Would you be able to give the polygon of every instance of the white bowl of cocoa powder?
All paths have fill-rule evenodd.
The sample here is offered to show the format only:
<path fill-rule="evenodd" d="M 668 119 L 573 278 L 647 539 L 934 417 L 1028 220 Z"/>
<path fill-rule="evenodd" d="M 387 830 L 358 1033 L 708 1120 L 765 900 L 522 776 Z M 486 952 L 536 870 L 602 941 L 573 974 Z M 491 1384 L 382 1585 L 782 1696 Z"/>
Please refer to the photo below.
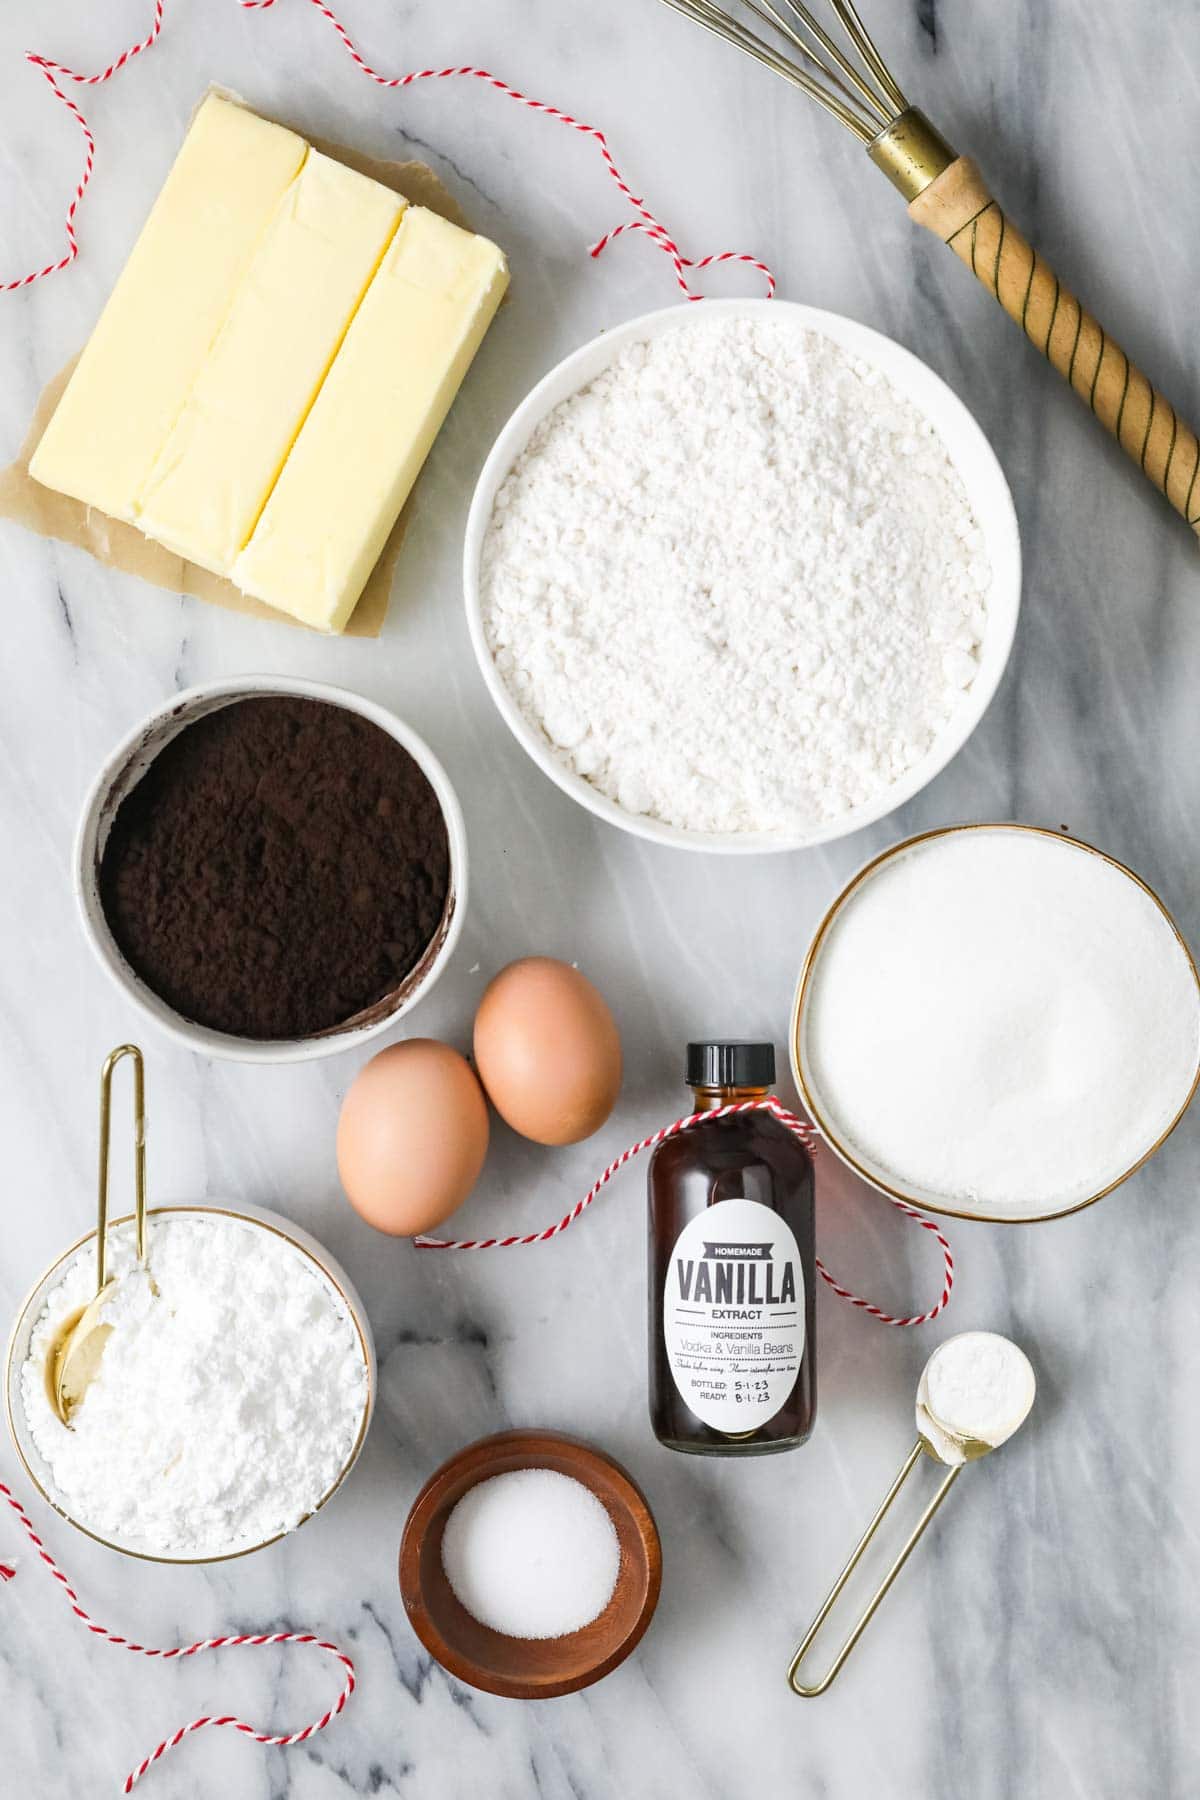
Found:
<path fill-rule="evenodd" d="M 148 1019 L 196 1053 L 261 1064 L 309 1060 L 360 1047 L 392 1026 L 430 990 L 450 958 L 461 931 L 467 895 L 467 845 L 460 803 L 441 763 L 419 735 L 387 709 L 346 690 L 296 678 L 261 674 L 208 683 L 180 693 L 138 723 L 106 758 L 85 800 L 74 849 L 74 884 L 86 937 L 110 978 Z"/>

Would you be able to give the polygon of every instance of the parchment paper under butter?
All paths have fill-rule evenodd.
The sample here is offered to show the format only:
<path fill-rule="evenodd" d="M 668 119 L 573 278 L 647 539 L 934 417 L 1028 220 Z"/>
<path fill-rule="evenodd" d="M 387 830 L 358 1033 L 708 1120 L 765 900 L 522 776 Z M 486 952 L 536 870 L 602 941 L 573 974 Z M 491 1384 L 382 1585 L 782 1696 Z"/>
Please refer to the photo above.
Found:
<path fill-rule="evenodd" d="M 29 475 L 29 461 L 74 368 L 76 357 L 47 385 L 41 396 L 15 462 L 0 474 L 0 515 L 41 535 L 87 549 L 99 562 L 173 593 L 187 594 L 240 613 L 308 630 L 301 622 L 242 593 L 232 582 L 185 560 L 150 539 L 133 526 L 41 485 Z M 384 184 L 408 199 L 467 229 L 473 228 L 431 168 L 419 162 L 381 161 L 310 136 L 313 147 Z M 416 493 L 415 487 L 387 540 L 344 632 L 348 636 L 378 637 L 387 613 L 391 583 Z"/>

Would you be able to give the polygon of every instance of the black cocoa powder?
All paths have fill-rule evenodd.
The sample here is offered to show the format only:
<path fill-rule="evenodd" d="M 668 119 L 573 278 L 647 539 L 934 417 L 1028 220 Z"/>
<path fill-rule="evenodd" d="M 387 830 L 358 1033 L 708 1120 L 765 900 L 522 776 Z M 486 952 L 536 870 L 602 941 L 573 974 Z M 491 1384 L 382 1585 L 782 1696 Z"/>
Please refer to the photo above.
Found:
<path fill-rule="evenodd" d="M 305 698 L 265 697 L 236 701 L 188 725 L 160 752 L 117 810 L 99 870 L 101 904 L 115 941 L 131 967 L 162 1000 L 193 1022 L 246 1039 L 305 1038 L 337 1027 L 395 992 L 438 933 L 446 907 L 450 874 L 448 834 L 436 794 L 418 764 L 390 735 L 355 712 Z"/>

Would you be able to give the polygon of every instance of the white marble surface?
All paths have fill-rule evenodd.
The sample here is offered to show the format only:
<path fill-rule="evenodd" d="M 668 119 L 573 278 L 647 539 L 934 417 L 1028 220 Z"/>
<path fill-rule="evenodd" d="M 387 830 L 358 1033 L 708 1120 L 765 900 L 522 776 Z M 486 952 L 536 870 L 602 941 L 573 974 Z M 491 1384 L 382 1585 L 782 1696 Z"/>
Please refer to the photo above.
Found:
<path fill-rule="evenodd" d="M 820 1293 L 820 1422 L 802 1453 L 743 1466 L 677 1458 L 653 1444 L 644 1411 L 642 1179 L 631 1172 L 576 1231 L 540 1253 L 434 1261 L 371 1235 L 337 1193 L 332 1126 L 354 1061 L 260 1071 L 198 1061 L 147 1030 L 154 1196 L 232 1195 L 286 1210 L 326 1241 L 363 1289 L 379 1340 L 382 1398 L 364 1460 L 345 1493 L 292 1542 L 222 1571 L 168 1571 L 121 1562 L 34 1510 L 95 1614 L 150 1643 L 222 1630 L 309 1625 L 352 1646 L 361 1683 L 346 1719 L 303 1749 L 265 1753 L 222 1732 L 192 1740 L 147 1778 L 146 1794 L 528 1800 L 751 1800 L 766 1794 L 858 1800 L 1029 1800 L 1196 1792 L 1200 1439 L 1195 1429 L 1198 1125 L 1195 1112 L 1152 1166 L 1102 1206 L 1053 1227 L 952 1229 L 960 1280 L 945 1326 L 888 1332 Z M 981 729 L 942 777 L 898 818 L 826 850 L 732 863 L 655 850 L 594 822 L 532 769 L 493 713 L 468 651 L 455 565 L 470 486 L 494 431 L 536 375 L 595 329 L 674 298 L 667 264 L 632 237 L 591 265 L 585 244 L 624 215 L 588 144 L 469 83 L 388 95 L 366 84 L 301 0 L 255 14 L 223 0 L 171 0 L 163 43 L 116 85 L 85 96 L 100 146 L 75 269 L 0 306 L 0 456 L 14 452 L 40 387 L 84 338 L 205 83 L 217 80 L 315 133 L 433 162 L 477 222 L 510 249 L 515 291 L 434 454 L 382 641 L 332 644 L 148 590 L 75 554 L 0 526 L 4 635 L 0 674 L 0 1119 L 6 1191 L 0 1301 L 4 1313 L 93 1211 L 95 1077 L 106 1049 L 142 1028 L 90 959 L 73 915 L 68 846 L 84 786 L 112 741 L 175 687 L 267 667 L 340 681 L 393 705 L 437 746 L 464 798 L 475 874 L 470 917 L 454 967 L 411 1026 L 461 1042 L 489 971 L 528 950 L 579 959 L 612 997 L 629 1047 L 626 1098 L 599 1141 L 571 1152 L 541 1153 L 503 1133 L 463 1226 L 535 1224 L 564 1211 L 608 1154 L 673 1112 L 682 1040 L 700 1032 L 782 1035 L 805 935 L 838 884 L 873 849 L 924 825 L 986 815 L 1065 824 L 1133 862 L 1200 942 L 1195 823 L 1200 813 L 1200 583 L 1196 545 L 950 257 L 916 232 L 854 144 L 790 93 L 648 1 L 473 0 L 345 9 L 380 64 L 475 61 L 603 126 L 630 174 L 689 249 L 752 248 L 774 263 L 785 295 L 842 310 L 900 338 L 943 374 L 991 434 L 1018 501 L 1028 565 L 1024 614 L 1009 674 Z M 1200 411 L 1192 342 L 1200 244 L 1188 170 L 1200 73 L 1193 1 L 870 2 L 867 9 L 897 69 L 951 136 L 980 155 L 1010 208 L 1187 413 Z M 584 1696 L 530 1705 L 473 1694 L 431 1665 L 404 1621 L 394 1573 L 400 1524 L 419 1483 L 443 1456 L 476 1434 L 517 1423 L 572 1427 L 618 1454 L 645 1485 L 665 1536 L 666 1582 L 656 1623 L 633 1661 Z M 286 1730 L 319 1709 L 324 1672 L 262 1652 L 163 1668 L 91 1641 L 7 1522 L 0 1545 L 20 1566 L 0 1597 L 5 1792 L 43 1800 L 107 1794 L 167 1727 L 225 1706 Z M 968 1475 L 835 1690 L 814 1705 L 789 1698 L 782 1677 L 796 1635 L 911 1441 L 910 1402 L 923 1357 L 950 1326 L 1002 1328 L 1028 1347 L 1042 1384 L 1033 1423 L 999 1458 Z M 88 69 L 145 27 L 149 0 L 24 6 L 0 8 L 0 247 L 5 274 L 44 258 L 78 162 L 77 134 L 19 58 L 29 43 Z M 883 1204 L 824 1181 L 819 1244 L 834 1269 L 903 1308 L 935 1291 L 935 1257 Z M 711 291 L 755 291 L 749 279 L 718 274 Z"/>

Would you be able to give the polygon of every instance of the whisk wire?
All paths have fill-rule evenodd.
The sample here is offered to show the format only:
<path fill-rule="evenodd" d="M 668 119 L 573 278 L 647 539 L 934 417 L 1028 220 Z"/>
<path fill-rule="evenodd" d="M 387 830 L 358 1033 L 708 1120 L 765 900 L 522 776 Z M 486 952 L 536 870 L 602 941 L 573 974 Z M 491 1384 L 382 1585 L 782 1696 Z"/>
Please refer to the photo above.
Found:
<path fill-rule="evenodd" d="M 697 23 L 805 92 L 835 117 L 861 141 L 868 145 L 908 109 L 908 102 L 876 48 L 851 0 L 827 0 L 846 38 L 851 55 L 844 50 L 803 0 L 740 0 L 745 12 L 785 40 L 790 55 L 754 30 L 740 15 L 714 0 L 664 0 L 673 10 Z"/>
<path fill-rule="evenodd" d="M 890 95 L 883 89 L 878 95 L 860 70 L 856 69 L 802 0 L 780 0 L 796 18 L 846 78 L 882 125 L 892 123 L 893 109 Z M 821 68 L 826 78 L 842 86 L 837 74 L 807 50 L 804 41 L 786 21 L 773 0 L 761 0 L 780 30 Z M 743 0 L 747 4 L 754 4 L 757 11 L 758 0 Z"/>
<path fill-rule="evenodd" d="M 876 47 L 852 0 L 829 0 L 848 36 L 898 113 L 909 110 L 910 102 L 895 80 Z M 788 0 L 788 4 L 794 4 L 796 0 Z"/>
<path fill-rule="evenodd" d="M 877 125 L 850 103 L 849 98 L 841 99 L 733 16 L 708 0 L 663 0 L 671 9 L 727 42 L 804 92 L 833 116 L 864 144 L 869 144 L 877 134 Z M 816 58 L 810 56 L 809 60 L 822 68 L 826 80 L 833 79 Z"/>

